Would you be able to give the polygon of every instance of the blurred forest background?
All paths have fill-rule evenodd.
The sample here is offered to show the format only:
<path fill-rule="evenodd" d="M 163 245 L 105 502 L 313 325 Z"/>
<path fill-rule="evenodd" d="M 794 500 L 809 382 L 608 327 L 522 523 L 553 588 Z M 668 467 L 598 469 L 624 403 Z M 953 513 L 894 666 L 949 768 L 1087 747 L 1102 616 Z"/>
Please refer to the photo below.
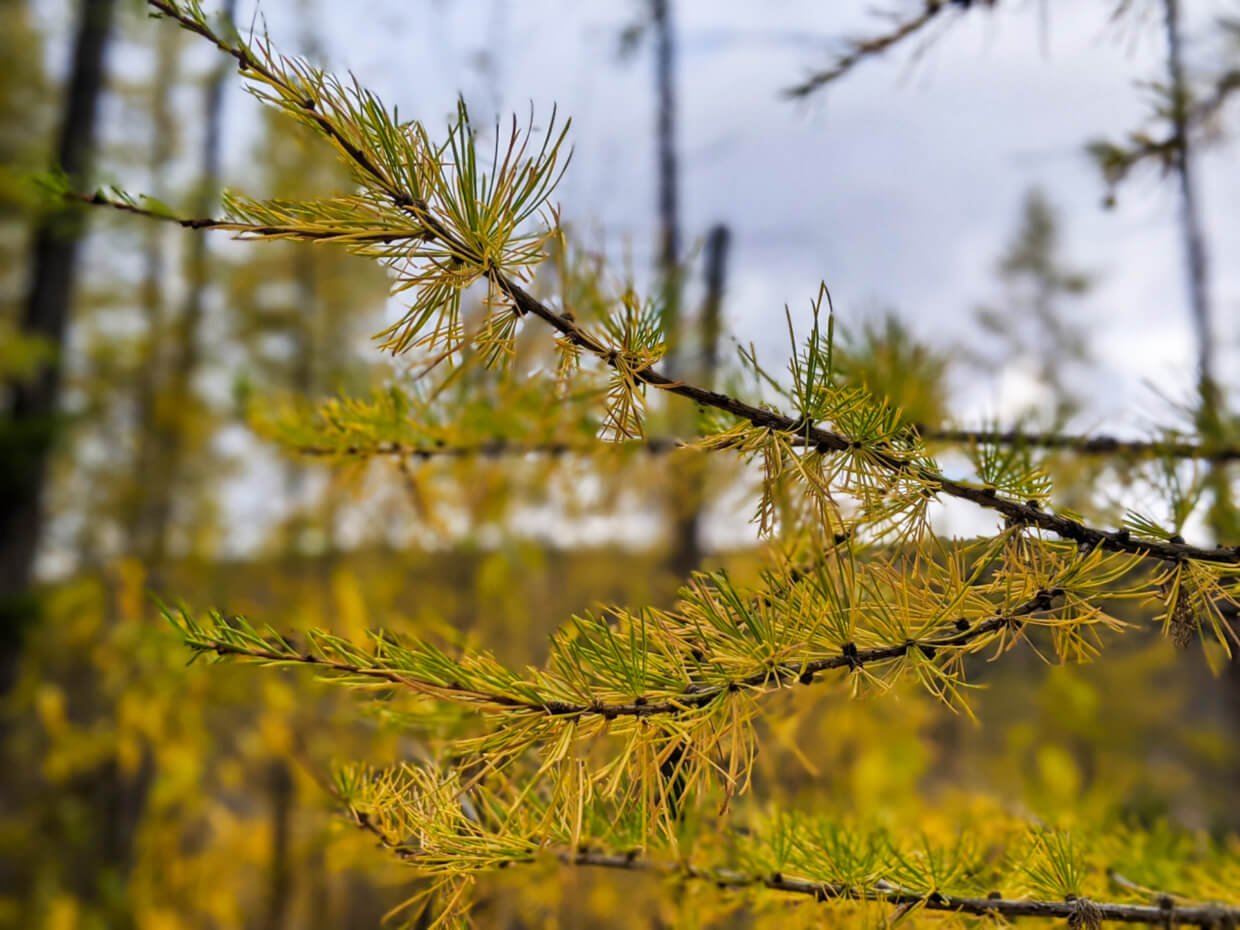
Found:
<path fill-rule="evenodd" d="M 58 164 L 86 190 L 108 182 L 151 194 L 193 216 L 213 215 L 226 185 L 270 196 L 333 192 L 349 182 L 329 152 L 243 94 L 233 68 L 131 0 L 0 0 L 0 455 L 3 769 L 0 773 L 0 926 L 43 928 L 368 928 L 409 895 L 398 865 L 336 816 L 320 782 L 332 761 L 418 759 L 419 746 L 306 675 L 191 666 L 150 595 L 262 616 L 279 629 L 433 631 L 491 648 L 509 665 L 542 661 L 550 631 L 592 604 L 667 604 L 692 567 L 726 565 L 742 576 L 761 565 L 746 474 L 712 462 L 688 508 L 678 504 L 665 450 L 637 445 L 588 457 L 571 452 L 587 427 L 567 411 L 542 452 L 519 454 L 502 442 L 546 406 L 538 390 L 473 426 L 495 442 L 470 454 L 349 462 L 347 455 L 291 454 L 282 412 L 297 398 L 356 397 L 382 415 L 389 382 L 414 384 L 418 366 L 380 355 L 368 338 L 392 320 L 383 270 L 341 252 L 283 244 L 246 245 L 112 213 L 65 210 L 33 180 Z M 1157 424 L 1195 434 L 1202 353 L 1217 392 L 1215 438 L 1229 436 L 1238 301 L 1235 150 L 1223 131 L 1240 55 L 1235 4 L 1184 4 L 1191 78 L 1223 98 L 1200 135 L 1202 238 L 1216 262 L 1185 272 L 1174 163 L 1154 156 L 1116 193 L 1130 153 L 1166 125 L 1166 57 L 1160 3 L 951 3 L 955 33 L 859 66 L 861 110 L 847 80 L 805 103 L 778 94 L 832 59 L 850 35 L 883 32 L 865 3 L 790 5 L 765 25 L 704 2 L 616 0 L 600 15 L 498 2 L 337 3 L 332 0 L 270 0 L 259 8 L 284 49 L 358 74 L 403 109 L 445 114 L 462 91 L 482 123 L 547 96 L 575 117 L 575 162 L 559 195 L 569 219 L 640 280 L 677 268 L 709 376 L 729 378 L 734 341 L 782 352 L 782 304 L 802 305 L 824 276 L 838 299 L 844 371 L 900 404 L 911 423 L 1016 426 L 1140 436 Z M 795 695 L 802 712 L 771 720 L 757 771 L 765 798 L 852 807 L 898 822 L 916 798 L 992 794 L 1033 815 L 1109 810 L 1140 821 L 1222 830 L 1240 823 L 1240 673 L 1217 653 L 1176 650 L 1153 630 L 1125 637 L 1092 666 L 1057 666 L 1013 655 L 1001 676 L 976 671 L 988 690 L 970 721 L 913 689 L 891 701 L 844 702 L 845 683 Z M 493 926 L 658 926 L 668 903 L 641 877 L 550 874 L 543 880 L 490 878 L 478 912 Z M 1049 460 L 1065 504 L 1103 519 L 1117 516 L 1125 463 L 1061 453 Z M 986 113 L 1062 121 L 1047 150 L 1012 152 L 1010 125 L 989 142 Z M 1193 530 L 1236 540 L 1234 511 L 1221 506 Z M 26 325 L 33 292 L 64 320 L 33 332 Z M 1032 65 L 999 73 L 994 46 L 1023 48 Z M 219 0 L 243 30 L 256 21 L 254 3 Z M 1081 13 L 1059 7 L 1095 6 L 1088 43 L 1073 44 Z M 980 529 L 949 511 L 942 524 L 964 535 Z M 1053 113 L 1078 82 L 1080 109 Z M 662 434 L 684 425 L 667 411 Z"/>

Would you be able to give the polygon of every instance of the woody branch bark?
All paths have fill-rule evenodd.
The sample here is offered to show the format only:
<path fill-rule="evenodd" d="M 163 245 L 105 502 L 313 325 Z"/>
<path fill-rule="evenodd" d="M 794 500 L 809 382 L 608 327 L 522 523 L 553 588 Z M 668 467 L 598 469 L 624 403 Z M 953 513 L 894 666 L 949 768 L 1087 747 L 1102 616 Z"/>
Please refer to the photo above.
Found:
<path fill-rule="evenodd" d="M 524 710 L 556 717 L 600 717 L 609 720 L 625 717 L 647 717 L 678 714 L 710 704 L 722 696 L 743 691 L 769 692 L 793 685 L 810 685 L 821 672 L 840 670 L 856 671 L 872 664 L 896 660 L 916 651 L 931 659 L 941 650 L 957 649 L 1006 630 L 1019 631 L 1026 620 L 1051 608 L 1063 592 L 1057 590 L 1041 591 L 1016 608 L 976 623 L 963 619 L 955 621 L 955 632 L 864 649 L 846 643 L 839 654 L 796 663 L 778 662 L 760 672 L 726 682 L 690 683 L 680 695 L 671 699 L 649 701 L 640 697 L 630 702 L 573 702 L 516 697 L 508 693 L 478 689 L 455 683 L 426 679 L 379 664 L 368 665 L 326 657 L 312 652 L 239 645 L 208 636 L 187 637 L 188 644 L 195 650 L 271 663 L 309 666 L 334 675 L 376 680 L 404 687 L 428 696 L 505 709 Z"/>
<path fill-rule="evenodd" d="M 983 898 L 949 895 L 936 891 L 923 893 L 900 889 L 881 881 L 869 887 L 811 880 L 777 872 L 762 875 L 725 868 L 713 868 L 656 860 L 635 854 L 586 849 L 548 851 L 563 866 L 625 871 L 713 884 L 718 890 L 765 890 L 810 898 L 819 903 L 835 901 L 875 901 L 898 907 L 1006 919 L 1024 917 L 1067 920 L 1070 926 L 1093 926 L 1100 922 L 1147 924 L 1153 926 L 1196 926 L 1204 929 L 1233 926 L 1240 920 L 1240 908 L 1208 904 L 1177 904 L 1166 896 L 1155 906 L 1076 898 L 1062 901 L 1005 898 L 996 893 Z M 351 812 L 356 826 L 374 836 L 380 846 L 410 865 L 417 866 L 420 850 L 389 836 L 363 812 Z M 511 860 L 514 865 L 536 861 L 536 855 L 524 860 Z"/>

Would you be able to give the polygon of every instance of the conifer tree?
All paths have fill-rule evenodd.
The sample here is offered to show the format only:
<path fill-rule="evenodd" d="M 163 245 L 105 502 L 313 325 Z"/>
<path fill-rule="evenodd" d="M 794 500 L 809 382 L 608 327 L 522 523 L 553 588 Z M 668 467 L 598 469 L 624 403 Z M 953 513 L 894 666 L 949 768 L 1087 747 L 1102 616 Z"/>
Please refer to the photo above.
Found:
<path fill-rule="evenodd" d="M 649 421 L 685 400 L 695 407 L 694 434 L 676 440 L 701 454 L 739 459 L 759 473 L 754 520 L 771 545 L 766 569 L 747 579 L 722 571 L 692 574 L 671 608 L 605 608 L 564 619 L 543 665 L 513 668 L 483 649 L 378 630 L 364 641 L 313 629 L 292 635 L 232 613 L 171 609 L 165 613 L 193 655 L 304 669 L 380 704 L 432 750 L 428 759 L 384 768 L 342 767 L 330 788 L 348 818 L 426 882 L 410 913 L 434 925 L 466 919 L 479 875 L 537 863 L 658 875 L 770 914 L 780 901 L 805 901 L 811 920 L 911 921 L 971 925 L 975 918 L 1064 920 L 1073 929 L 1113 922 L 1216 927 L 1240 921 L 1240 839 L 1115 822 L 1044 823 L 981 800 L 921 811 L 922 823 L 882 823 L 856 811 L 828 814 L 755 802 L 758 756 L 796 696 L 832 687 L 874 701 L 915 688 L 963 714 L 973 712 L 971 684 L 979 655 L 1007 663 L 1028 650 L 1064 663 L 1087 662 L 1150 619 L 1181 646 L 1199 643 L 1215 663 L 1232 654 L 1240 546 L 1186 541 L 1189 519 L 1210 502 L 1207 484 L 1185 479 L 1185 463 L 1230 461 L 1236 450 L 1174 434 L 1137 442 L 1042 433 L 960 431 L 911 421 L 856 377 L 866 366 L 838 351 L 830 291 L 824 283 L 803 316 L 787 316 L 790 358 L 783 372 L 742 351 L 743 376 L 724 391 L 664 371 L 669 342 L 663 300 L 609 285 L 577 252 L 550 199 L 566 166 L 569 126 L 558 118 L 503 126 L 484 148 L 462 102 L 445 132 L 399 118 L 361 85 L 280 54 L 267 36 L 244 39 L 219 26 L 197 0 L 147 0 L 151 8 L 232 58 L 254 95 L 315 134 L 351 173 L 343 193 L 317 200 L 226 195 L 222 217 L 181 216 L 117 190 L 86 196 L 92 203 L 187 227 L 320 249 L 335 246 L 385 265 L 406 313 L 379 335 L 383 349 L 424 361 L 431 389 L 327 406 L 279 430 L 293 444 L 351 457 L 433 449 L 437 437 L 478 449 L 481 409 L 527 411 L 530 391 L 553 392 L 581 442 L 643 443 Z M 1159 514 L 1128 512 L 1117 527 L 1064 507 L 1041 459 L 1049 448 L 1131 457 L 1130 485 L 1161 491 Z M 994 530 L 977 538 L 947 538 L 937 532 L 933 508 L 946 501 L 987 514 Z M 931 3 L 893 38 L 858 45 L 824 80 L 898 41 L 952 4 Z M 546 419 L 522 417 L 502 440 L 520 449 L 547 443 Z M 947 444 L 965 455 L 968 471 L 952 472 L 934 453 Z M 531 353 L 556 363 L 522 367 Z M 553 287 L 536 277 L 551 264 Z"/>

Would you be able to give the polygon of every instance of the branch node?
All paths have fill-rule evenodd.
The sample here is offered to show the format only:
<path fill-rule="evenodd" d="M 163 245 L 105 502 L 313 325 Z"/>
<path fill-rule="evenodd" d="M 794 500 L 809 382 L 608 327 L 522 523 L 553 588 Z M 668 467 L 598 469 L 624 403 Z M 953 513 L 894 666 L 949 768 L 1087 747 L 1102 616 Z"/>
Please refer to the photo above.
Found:
<path fill-rule="evenodd" d="M 854 643 L 848 642 L 842 648 L 842 654 L 850 670 L 857 670 L 861 665 L 858 653 L 858 649 Z"/>

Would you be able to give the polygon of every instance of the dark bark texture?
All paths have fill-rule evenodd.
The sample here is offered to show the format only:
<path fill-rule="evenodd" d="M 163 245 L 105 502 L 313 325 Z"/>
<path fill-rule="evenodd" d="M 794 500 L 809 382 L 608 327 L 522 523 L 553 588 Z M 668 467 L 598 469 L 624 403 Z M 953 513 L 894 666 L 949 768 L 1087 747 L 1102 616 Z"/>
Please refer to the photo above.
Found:
<path fill-rule="evenodd" d="M 55 357 L 30 379 L 7 386 L 7 415 L 0 427 L 0 693 L 7 692 L 13 683 L 24 629 L 36 612 L 29 594 L 39 542 L 44 528 L 43 503 L 56 424 L 65 345 L 80 248 L 87 220 L 84 206 L 67 203 L 40 216 L 33 236 L 27 295 L 22 309 L 21 328 L 24 334 L 44 338 L 56 351 Z M 85 186 L 96 141 L 97 114 L 105 82 L 105 56 L 116 0 L 81 0 L 57 148 L 57 164 L 79 190 Z"/>

